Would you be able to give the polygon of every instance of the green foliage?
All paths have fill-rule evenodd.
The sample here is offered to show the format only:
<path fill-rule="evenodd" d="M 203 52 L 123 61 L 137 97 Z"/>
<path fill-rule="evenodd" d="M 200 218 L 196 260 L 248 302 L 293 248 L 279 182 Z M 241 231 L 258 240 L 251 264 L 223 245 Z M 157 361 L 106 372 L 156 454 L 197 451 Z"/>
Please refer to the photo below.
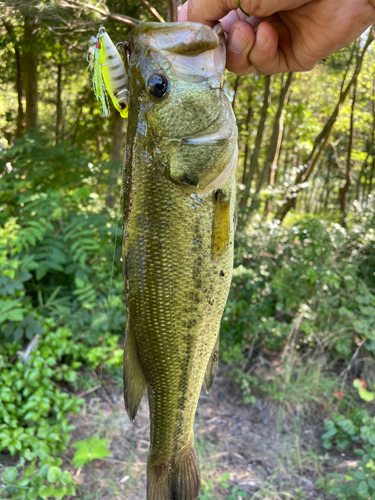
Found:
<path fill-rule="evenodd" d="M 372 417 L 367 410 L 357 408 L 350 411 L 348 415 L 336 414 L 333 421 L 330 420 L 325 423 L 326 432 L 322 435 L 322 443 L 324 448 L 331 449 L 334 444 L 339 450 L 344 450 L 354 443 L 362 444 L 361 448 L 356 449 L 355 452 L 360 458 L 355 467 L 350 467 L 348 473 L 343 477 L 338 474 L 330 474 L 318 481 L 317 485 L 323 488 L 330 495 L 340 500 L 356 500 L 359 498 L 363 498 L 367 500 L 375 498 L 375 417 Z M 363 380 L 357 379 L 352 384 L 358 391 L 359 396 L 366 402 L 372 401 L 374 394 L 366 390 L 365 384 Z"/>
<path fill-rule="evenodd" d="M 82 466 L 90 463 L 94 460 L 110 456 L 110 452 L 107 447 L 109 439 L 101 439 L 97 436 L 93 436 L 93 437 L 81 440 L 72 444 L 72 448 L 76 448 L 76 451 L 72 460 L 73 465 L 76 467 Z"/>
<path fill-rule="evenodd" d="M 358 392 L 359 397 L 364 401 L 367 402 L 371 402 L 375 399 L 375 394 L 367 390 L 367 385 L 363 380 L 359 379 L 355 379 L 353 382 L 353 386 Z"/>
<path fill-rule="evenodd" d="M 17 351 L 21 351 L 21 345 L 16 343 L 6 344 L 0 347 L 1 378 L 0 401 L 0 450 L 7 450 L 14 456 L 17 452 L 28 460 L 54 455 L 65 450 L 69 440 L 69 432 L 73 427 L 68 423 L 67 412 L 78 413 L 83 400 L 68 395 L 56 386 L 56 381 L 69 382 L 76 378 L 76 370 L 81 364 L 73 359 L 78 357 L 78 351 L 74 354 L 75 348 L 79 349 L 79 345 L 72 343 L 64 345 L 69 332 L 60 329 L 45 336 L 37 347 L 30 355 L 30 360 L 26 362 L 21 358 L 11 363 L 12 358 L 17 356 Z M 69 356 L 72 361 L 69 366 L 65 364 L 60 364 L 64 356 Z M 55 340 L 62 340 L 62 345 L 54 352 Z"/>
<path fill-rule="evenodd" d="M 322 444 L 325 449 L 330 450 L 334 446 L 341 450 L 346 450 L 355 442 L 361 440 L 361 430 L 368 427 L 370 417 L 368 412 L 365 410 L 357 408 L 352 410 L 345 416 L 341 414 L 334 414 L 333 420 L 327 420 L 325 423 L 326 432 L 322 436 Z M 375 436 L 375 422 L 374 424 L 374 438 Z"/>
<path fill-rule="evenodd" d="M 36 458 L 43 459 L 50 455 L 55 456 L 65 450 L 69 442 L 69 433 L 75 427 L 69 424 L 68 413 L 78 413 L 84 400 L 70 395 L 59 387 L 59 384 L 73 384 L 77 382 L 77 371 L 83 364 L 94 370 L 102 362 L 108 362 L 108 366 L 119 366 L 121 362 L 120 349 L 116 349 L 116 337 L 111 338 L 101 346 L 91 349 L 83 343 L 73 341 L 71 332 L 66 328 L 59 328 L 55 331 L 51 326 L 52 320 L 45 320 L 43 325 L 47 332 L 34 341 L 39 341 L 30 353 L 28 348 L 22 351 L 21 344 L 16 342 L 0 345 L 0 451 L 6 450 L 12 455 L 18 454 L 28 460 Z"/>
<path fill-rule="evenodd" d="M 12 169 L 3 180 L 1 190 L 3 203 L 13 207 L 22 196 L 22 191 L 29 190 L 34 193 L 43 193 L 50 189 L 55 190 L 69 186 L 70 189 L 76 189 L 80 187 L 85 178 L 89 177 L 91 173 L 90 168 L 92 157 L 86 154 L 79 148 L 70 144 L 66 140 L 51 146 L 45 136 L 41 136 L 37 133 L 25 135 L 22 139 L 16 142 L 13 147 L 7 150 L 3 156 L 1 165 L 8 164 Z M 12 197 L 8 186 L 10 182 L 18 188 Z"/>
<path fill-rule="evenodd" d="M 44 460 L 62 453 L 67 448 L 73 426 L 69 424 L 69 413 L 78 413 L 83 401 L 65 392 L 66 385 L 79 391 L 88 376 L 77 377 L 82 365 L 93 371 L 101 364 L 116 375 L 122 361 L 122 349 L 118 349 L 118 337 L 123 335 L 125 320 L 125 308 L 120 256 L 121 224 L 119 215 L 104 208 L 102 193 L 96 193 L 93 185 L 102 183 L 110 169 L 104 165 L 94 167 L 87 154 L 65 143 L 52 146 L 44 139 L 36 135 L 26 136 L 0 158 L 0 351 L 0 451 L 20 456 L 22 460 Z M 31 490 L 30 498 L 61 498 L 68 493 L 66 487 L 55 481 L 47 485 L 36 472 L 31 485 L 22 478 L 22 485 Z M 13 485 L 8 492 L 23 498 L 18 486 Z"/>
<path fill-rule="evenodd" d="M 365 340 L 364 347 L 371 353 L 375 353 L 375 295 L 372 290 L 375 278 L 362 272 L 368 262 L 362 256 L 374 251 L 373 229 L 369 226 L 368 217 L 363 216 L 350 233 L 337 224 L 327 224 L 313 216 L 305 216 L 286 229 L 275 223 L 253 227 L 250 231 L 238 231 L 233 284 L 224 315 L 222 330 L 224 350 L 223 355 L 227 361 L 233 361 L 236 356 L 231 354 L 234 342 L 244 351 L 251 345 L 258 349 L 262 347 L 275 352 L 283 349 L 297 319 L 301 320 L 297 331 L 298 340 L 296 347 L 300 352 L 318 345 L 339 358 L 349 359 L 356 348 L 356 339 Z M 359 232 L 362 243 L 360 253 L 352 241 Z"/>
<path fill-rule="evenodd" d="M 228 482 L 230 475 L 228 472 L 220 476 L 217 476 L 216 481 L 218 485 L 222 488 L 226 490 L 226 500 L 237 500 L 243 498 L 247 498 L 248 494 L 245 492 L 240 490 L 239 486 L 231 486 L 229 482 Z M 200 500 L 215 500 L 217 497 L 214 490 L 215 486 L 215 482 L 214 479 L 209 478 L 202 481 Z"/>
<path fill-rule="evenodd" d="M 61 499 L 75 495 L 75 491 L 74 480 L 69 472 L 61 469 L 62 460 L 58 458 L 45 457 L 44 459 L 39 461 L 37 468 L 35 461 L 25 470 L 20 478 L 18 478 L 18 470 L 14 467 L 9 467 L 4 470 L 2 477 L 5 487 L 5 498 L 25 500 L 32 500 Z"/>
<path fill-rule="evenodd" d="M 362 499 L 371 500 L 375 498 L 375 447 L 370 445 L 366 445 L 361 449 L 355 450 L 356 454 L 360 456 L 360 459 L 355 467 L 350 467 L 348 473 L 343 477 L 338 474 L 330 474 L 325 477 L 318 480 L 317 485 L 325 490 L 330 497 L 339 500 L 355 500 Z"/>
<path fill-rule="evenodd" d="M 326 432 L 322 435 L 322 444 L 325 449 L 329 450 L 334 446 L 340 450 L 346 450 L 354 443 L 361 442 L 375 447 L 375 417 L 371 416 L 368 410 L 360 408 L 354 408 L 345 415 L 341 414 L 335 414 L 332 420 L 327 420 L 325 423 Z M 353 382 L 353 386 L 357 389 L 360 398 L 367 402 L 374 400 L 374 394 L 366 390 L 364 381 L 357 379 Z"/>
<path fill-rule="evenodd" d="M 230 496 L 227 496 L 226 500 L 237 500 L 241 498 L 245 498 L 248 496 L 246 492 L 239 490 L 241 489 L 237 486 L 231 486 L 228 482 L 230 475 L 229 473 L 225 473 L 224 475 L 220 476 L 217 477 L 218 482 L 223 489 L 228 490 L 227 493 Z"/>
<path fill-rule="evenodd" d="M 337 378 L 331 374 L 322 371 L 322 361 L 318 359 L 312 359 L 302 365 L 298 364 L 298 359 L 287 358 L 277 366 L 277 370 L 270 370 L 270 364 L 259 362 L 253 367 L 250 374 L 238 367 L 231 368 L 228 373 L 238 385 L 242 393 L 244 404 L 254 404 L 259 394 L 270 398 L 287 413 L 292 414 L 296 412 L 300 415 L 306 414 L 312 411 L 316 412 L 316 407 L 329 408 L 333 400 L 336 400 L 335 394 L 338 383 Z"/>
<path fill-rule="evenodd" d="M 88 186 L 75 187 L 68 174 L 64 181 L 59 180 L 60 190 L 49 188 L 43 193 L 38 175 L 41 151 L 45 152 L 47 158 L 54 155 L 46 145 L 33 138 L 31 146 L 27 149 L 28 141 L 25 137 L 22 147 L 17 145 L 7 151 L 7 159 L 11 159 L 12 169 L 3 175 L 2 188 L 6 196 L 16 190 L 19 194 L 18 199 L 10 201 L 0 209 L 0 222 L 5 221 L 0 231 L 0 336 L 8 340 L 31 339 L 34 335 L 44 332 L 41 323 L 43 317 L 53 318 L 57 324 L 69 326 L 75 336 L 84 336 L 94 343 L 109 330 L 113 333 L 123 334 L 125 314 L 120 256 L 121 232 L 116 214 L 105 211 L 98 199 L 98 195 Z M 70 167 L 74 164 L 68 154 L 74 155 L 78 162 L 88 163 L 74 147 L 71 151 L 65 143 L 64 147 Z M 31 169 L 21 176 L 20 173 L 25 171 L 25 162 Z M 56 170 L 64 171 L 64 164 L 60 163 Z M 70 187 L 63 191 L 64 186 Z"/>

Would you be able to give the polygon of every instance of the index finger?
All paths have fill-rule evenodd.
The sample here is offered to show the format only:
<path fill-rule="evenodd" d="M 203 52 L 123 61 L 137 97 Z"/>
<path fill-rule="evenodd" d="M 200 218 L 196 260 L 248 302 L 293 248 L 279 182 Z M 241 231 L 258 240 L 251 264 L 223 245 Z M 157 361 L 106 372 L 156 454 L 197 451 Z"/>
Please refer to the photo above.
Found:
<path fill-rule="evenodd" d="M 231 11 L 239 7 L 250 16 L 267 17 L 277 12 L 293 9 L 310 2 L 312 0 L 188 0 L 188 21 L 201 23 L 213 27 L 219 19 L 221 19 Z"/>

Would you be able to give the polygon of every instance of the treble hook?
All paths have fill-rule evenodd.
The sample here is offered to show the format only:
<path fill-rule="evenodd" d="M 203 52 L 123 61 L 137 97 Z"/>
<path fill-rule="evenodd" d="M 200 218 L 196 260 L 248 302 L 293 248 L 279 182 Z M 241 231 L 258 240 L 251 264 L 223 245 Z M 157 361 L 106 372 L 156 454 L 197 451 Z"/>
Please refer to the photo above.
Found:
<path fill-rule="evenodd" d="M 120 45 L 123 47 L 125 54 L 125 66 L 126 72 L 128 72 L 129 66 L 129 57 L 131 56 L 132 52 L 132 44 L 126 41 L 124 42 L 120 42 L 116 44 L 116 50 L 119 45 Z"/>

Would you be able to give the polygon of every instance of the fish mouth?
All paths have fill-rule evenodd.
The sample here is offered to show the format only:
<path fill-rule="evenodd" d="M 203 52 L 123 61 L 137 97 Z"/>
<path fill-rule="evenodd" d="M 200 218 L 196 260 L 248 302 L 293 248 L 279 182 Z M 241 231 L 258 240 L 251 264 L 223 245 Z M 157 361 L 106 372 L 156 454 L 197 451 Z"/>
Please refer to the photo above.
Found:
<path fill-rule="evenodd" d="M 182 141 L 183 144 L 196 146 L 205 144 L 220 143 L 228 141 L 231 136 L 233 132 L 232 127 L 232 123 L 225 123 L 214 133 L 208 133 L 196 136 L 197 137 L 184 139 Z"/>

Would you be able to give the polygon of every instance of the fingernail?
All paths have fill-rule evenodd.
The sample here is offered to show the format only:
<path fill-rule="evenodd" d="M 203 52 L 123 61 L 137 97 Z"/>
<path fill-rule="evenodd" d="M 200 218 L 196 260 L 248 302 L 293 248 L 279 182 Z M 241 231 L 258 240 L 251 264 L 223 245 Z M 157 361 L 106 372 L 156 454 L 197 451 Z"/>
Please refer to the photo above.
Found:
<path fill-rule="evenodd" d="M 230 50 L 236 53 L 240 53 L 244 52 L 248 45 L 249 44 L 249 40 L 243 35 L 241 31 L 235 28 L 232 34 L 230 42 Z"/>
<path fill-rule="evenodd" d="M 256 36 L 256 41 L 259 46 L 265 46 L 268 40 L 266 36 L 264 35 L 262 30 L 258 30 Z"/>

